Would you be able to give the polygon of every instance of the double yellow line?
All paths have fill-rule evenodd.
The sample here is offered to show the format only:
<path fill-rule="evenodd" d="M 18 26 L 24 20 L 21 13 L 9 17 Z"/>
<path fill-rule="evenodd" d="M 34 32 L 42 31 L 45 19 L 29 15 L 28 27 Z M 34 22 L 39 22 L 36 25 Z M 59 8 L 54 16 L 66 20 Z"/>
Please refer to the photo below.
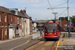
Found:
<path fill-rule="evenodd" d="M 10 49 L 11 50 L 12 50 L 19 47 L 24 45 L 30 42 L 31 40 L 30 38 L 29 40 L 25 42 L 25 43 L 15 47 Z"/>

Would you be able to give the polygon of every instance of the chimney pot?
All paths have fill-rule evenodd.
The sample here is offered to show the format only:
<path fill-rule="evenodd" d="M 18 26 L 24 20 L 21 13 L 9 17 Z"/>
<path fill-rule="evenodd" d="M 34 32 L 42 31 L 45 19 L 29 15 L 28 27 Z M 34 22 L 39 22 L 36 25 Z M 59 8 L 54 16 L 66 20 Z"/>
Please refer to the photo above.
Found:
<path fill-rule="evenodd" d="M 15 8 L 15 10 L 18 10 L 18 8 Z"/>
<path fill-rule="evenodd" d="M 26 10 L 22 10 L 24 11 L 25 14 L 26 12 Z"/>

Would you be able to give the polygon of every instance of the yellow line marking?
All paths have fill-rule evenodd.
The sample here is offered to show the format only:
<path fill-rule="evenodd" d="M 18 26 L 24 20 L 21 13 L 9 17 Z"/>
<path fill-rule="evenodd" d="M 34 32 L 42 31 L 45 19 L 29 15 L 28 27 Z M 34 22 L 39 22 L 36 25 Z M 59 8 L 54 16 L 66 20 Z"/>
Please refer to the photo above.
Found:
<path fill-rule="evenodd" d="M 29 40 L 25 42 L 25 43 L 15 47 L 10 49 L 11 50 L 12 50 L 19 47 L 24 45 L 30 42 L 31 39 L 29 39 Z"/>
<path fill-rule="evenodd" d="M 59 40 L 58 42 L 55 50 L 57 50 L 59 44 Z"/>

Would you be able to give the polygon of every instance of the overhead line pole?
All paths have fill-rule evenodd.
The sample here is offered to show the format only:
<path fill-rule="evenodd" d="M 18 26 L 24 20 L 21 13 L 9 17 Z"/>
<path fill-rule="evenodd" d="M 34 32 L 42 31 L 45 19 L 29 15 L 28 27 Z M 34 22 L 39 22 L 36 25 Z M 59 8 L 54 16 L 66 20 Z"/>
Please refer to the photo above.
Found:
<path fill-rule="evenodd" d="M 71 35 L 70 32 L 70 22 L 69 11 L 69 0 L 67 0 L 67 11 L 68 19 L 68 31 L 69 39 Z M 60 7 L 58 8 L 46 8 L 49 9 L 57 9 L 62 8 L 66 8 L 66 7 Z M 56 16 L 55 17 L 56 19 Z"/>
<path fill-rule="evenodd" d="M 55 23 L 56 21 L 56 16 L 57 12 L 53 12 L 53 13 L 55 17 Z"/>
<path fill-rule="evenodd" d="M 69 11 L 69 0 L 67 0 L 67 9 L 68 21 L 68 30 L 69 28 L 68 33 L 70 39 L 71 34 L 70 33 L 70 22 Z"/>

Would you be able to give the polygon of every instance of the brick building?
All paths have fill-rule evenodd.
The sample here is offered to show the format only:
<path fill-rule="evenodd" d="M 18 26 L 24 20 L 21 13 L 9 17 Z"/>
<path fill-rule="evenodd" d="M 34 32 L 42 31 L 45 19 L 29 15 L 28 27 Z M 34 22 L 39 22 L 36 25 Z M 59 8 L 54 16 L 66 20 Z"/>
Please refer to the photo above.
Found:
<path fill-rule="evenodd" d="M 15 15 L 11 12 L 8 10 L 10 9 L 0 6 L 0 40 L 7 39 L 11 39 L 15 37 L 18 37 L 19 35 L 19 31 L 17 34 L 16 31 L 17 27 L 19 29 L 21 29 L 21 25 L 19 24 L 21 20 L 21 17 Z"/>
<path fill-rule="evenodd" d="M 0 6 L 0 40 L 7 39 L 9 38 L 8 28 L 8 24 L 9 22 L 7 21 L 10 21 L 6 19 L 9 19 L 12 14 L 7 8 Z"/>
<path fill-rule="evenodd" d="M 64 20 L 60 22 L 60 26 L 61 26 L 63 32 L 64 30 L 68 31 L 68 20 L 67 22 L 65 18 Z M 72 22 L 70 22 L 70 28 L 73 28 L 74 27 Z"/>

